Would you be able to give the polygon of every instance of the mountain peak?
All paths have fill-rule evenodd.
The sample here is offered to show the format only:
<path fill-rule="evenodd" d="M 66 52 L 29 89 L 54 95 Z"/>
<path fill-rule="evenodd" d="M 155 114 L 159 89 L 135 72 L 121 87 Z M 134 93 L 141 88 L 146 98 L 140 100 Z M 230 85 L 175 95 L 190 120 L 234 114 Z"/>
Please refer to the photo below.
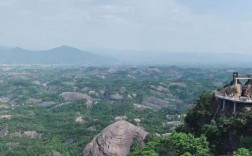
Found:
<path fill-rule="evenodd" d="M 84 51 L 81 50 L 76 48 L 64 45 L 52 49 L 36 51 L 37 50 L 29 50 L 18 47 L 17 47 L 10 49 L 1 49 L 0 47 L 0 64 L 62 64 L 81 65 L 95 65 L 106 64 L 110 64 L 111 60 L 95 54 Z"/>
<path fill-rule="evenodd" d="M 61 45 L 63 46 L 59 46 L 52 49 L 63 49 L 61 50 L 65 49 L 70 50 L 68 49 L 81 51 L 80 49 L 73 47 L 65 45 Z"/>

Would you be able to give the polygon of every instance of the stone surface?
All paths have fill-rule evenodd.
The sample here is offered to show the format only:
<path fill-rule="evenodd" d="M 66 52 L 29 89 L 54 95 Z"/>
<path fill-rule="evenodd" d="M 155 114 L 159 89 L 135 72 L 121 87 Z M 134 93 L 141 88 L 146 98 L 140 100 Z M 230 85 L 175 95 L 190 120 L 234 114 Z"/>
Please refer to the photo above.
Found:
<path fill-rule="evenodd" d="M 80 124 L 85 122 L 84 119 L 84 117 L 82 116 L 77 116 L 75 120 L 75 122 L 80 123 Z"/>
<path fill-rule="evenodd" d="M 107 127 L 99 134 L 93 139 L 91 143 L 88 144 L 84 150 L 83 155 L 84 156 L 126 156 L 129 154 L 131 145 L 132 145 L 134 139 L 136 139 L 137 140 L 139 144 L 143 144 L 144 140 L 148 133 L 140 128 L 126 121 L 122 120 L 121 120 L 112 124 Z"/>
<path fill-rule="evenodd" d="M 0 138 L 2 138 L 8 135 L 8 130 L 9 129 L 5 128 L 4 129 L 0 131 Z"/>
<path fill-rule="evenodd" d="M 122 95 L 117 92 L 113 94 L 111 94 L 109 98 L 112 100 L 122 100 L 123 99 L 123 95 Z"/>
<path fill-rule="evenodd" d="M 81 93 L 75 92 L 65 92 L 59 95 L 62 97 L 64 97 L 62 98 L 66 101 L 73 101 L 84 100 L 86 101 L 86 105 L 89 106 L 91 106 L 93 102 L 92 96 L 91 98 L 89 95 Z"/>
<path fill-rule="evenodd" d="M 41 139 L 42 134 L 40 134 L 35 131 L 24 131 L 23 136 L 28 137 L 35 139 L 35 138 L 40 139 Z"/>
<path fill-rule="evenodd" d="M 60 153 L 54 150 L 52 152 L 53 156 L 62 156 Z"/>
<path fill-rule="evenodd" d="M 242 88 L 242 96 L 248 97 L 251 98 L 252 96 L 252 80 L 251 79 L 247 81 Z"/>

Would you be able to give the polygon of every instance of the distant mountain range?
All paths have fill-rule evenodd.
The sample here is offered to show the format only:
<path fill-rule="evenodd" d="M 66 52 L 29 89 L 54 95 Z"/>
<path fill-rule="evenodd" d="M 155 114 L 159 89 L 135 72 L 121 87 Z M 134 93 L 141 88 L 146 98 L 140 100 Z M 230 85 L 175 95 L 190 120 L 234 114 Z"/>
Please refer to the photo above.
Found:
<path fill-rule="evenodd" d="M 29 50 L 16 47 L 17 48 L 9 48 L 0 46 L 0 64 L 47 64 L 70 65 L 84 65 L 93 66 L 116 65 L 172 65 L 186 67 L 218 67 L 224 68 L 231 67 L 229 68 L 238 67 L 252 67 L 252 54 L 225 53 L 207 53 L 181 52 L 147 51 L 125 51 L 115 50 L 93 49 L 89 49 L 85 51 L 72 47 L 66 46 L 62 46 L 47 50 L 36 51 L 34 50 Z"/>
<path fill-rule="evenodd" d="M 183 67 L 193 67 L 206 68 L 210 67 L 223 68 L 234 68 L 241 67 L 252 68 L 252 54 L 246 53 L 242 53 L 236 52 L 238 53 L 218 52 L 182 52 L 160 51 L 124 51 L 101 49 L 96 50 L 94 49 L 88 49 L 98 54 L 107 56 L 128 64 L 155 65 L 173 65 Z"/>
<path fill-rule="evenodd" d="M 84 65 L 97 65 L 112 64 L 116 61 L 115 60 L 95 54 L 83 51 L 79 49 L 67 46 L 63 46 L 59 47 L 47 50 L 39 51 L 30 50 L 19 48 L 20 47 L 12 48 L 0 47 L 0 64 L 57 64 Z"/>

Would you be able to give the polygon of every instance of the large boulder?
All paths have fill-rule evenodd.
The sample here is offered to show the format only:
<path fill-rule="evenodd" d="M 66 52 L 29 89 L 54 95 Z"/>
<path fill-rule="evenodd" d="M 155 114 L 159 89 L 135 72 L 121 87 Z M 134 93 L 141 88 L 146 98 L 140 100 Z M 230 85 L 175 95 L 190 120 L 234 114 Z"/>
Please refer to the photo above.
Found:
<path fill-rule="evenodd" d="M 91 143 L 88 144 L 85 148 L 83 154 L 83 156 L 126 156 L 130 153 L 130 148 L 133 142 L 133 140 L 137 140 L 139 144 L 143 144 L 144 140 L 148 133 L 142 129 L 126 121 L 122 120 L 121 120 L 112 124 L 107 127 L 93 139 Z"/>
<path fill-rule="evenodd" d="M 225 95 L 231 96 L 234 97 L 240 97 L 242 94 L 242 85 L 238 83 L 239 84 L 230 85 L 224 86 L 219 92 L 220 94 Z"/>
<path fill-rule="evenodd" d="M 244 85 L 242 88 L 242 96 L 249 97 L 251 98 L 252 96 L 252 81 L 250 78 Z"/>
<path fill-rule="evenodd" d="M 69 101 L 84 100 L 91 100 L 91 97 L 87 95 L 82 93 L 72 92 L 64 92 L 61 94 L 59 95 L 62 96 L 65 101 Z"/>
<path fill-rule="evenodd" d="M 62 96 L 64 100 L 67 101 L 73 101 L 84 100 L 86 101 L 86 105 L 89 106 L 91 106 L 93 104 L 93 100 L 92 97 L 89 96 L 89 95 L 81 93 L 73 92 L 62 92 L 64 93 L 60 94 L 61 98 Z"/>

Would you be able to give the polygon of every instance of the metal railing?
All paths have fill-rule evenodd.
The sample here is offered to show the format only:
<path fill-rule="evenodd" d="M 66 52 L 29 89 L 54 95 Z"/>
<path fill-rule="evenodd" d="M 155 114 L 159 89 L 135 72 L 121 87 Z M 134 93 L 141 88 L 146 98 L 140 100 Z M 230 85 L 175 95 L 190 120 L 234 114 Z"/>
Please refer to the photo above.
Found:
<path fill-rule="evenodd" d="M 224 95 L 218 92 L 216 92 L 215 95 L 215 97 L 222 99 L 223 99 L 235 102 L 244 103 L 252 103 L 252 99 L 251 98 L 242 96 L 238 97 L 228 96 L 229 95 Z"/>

